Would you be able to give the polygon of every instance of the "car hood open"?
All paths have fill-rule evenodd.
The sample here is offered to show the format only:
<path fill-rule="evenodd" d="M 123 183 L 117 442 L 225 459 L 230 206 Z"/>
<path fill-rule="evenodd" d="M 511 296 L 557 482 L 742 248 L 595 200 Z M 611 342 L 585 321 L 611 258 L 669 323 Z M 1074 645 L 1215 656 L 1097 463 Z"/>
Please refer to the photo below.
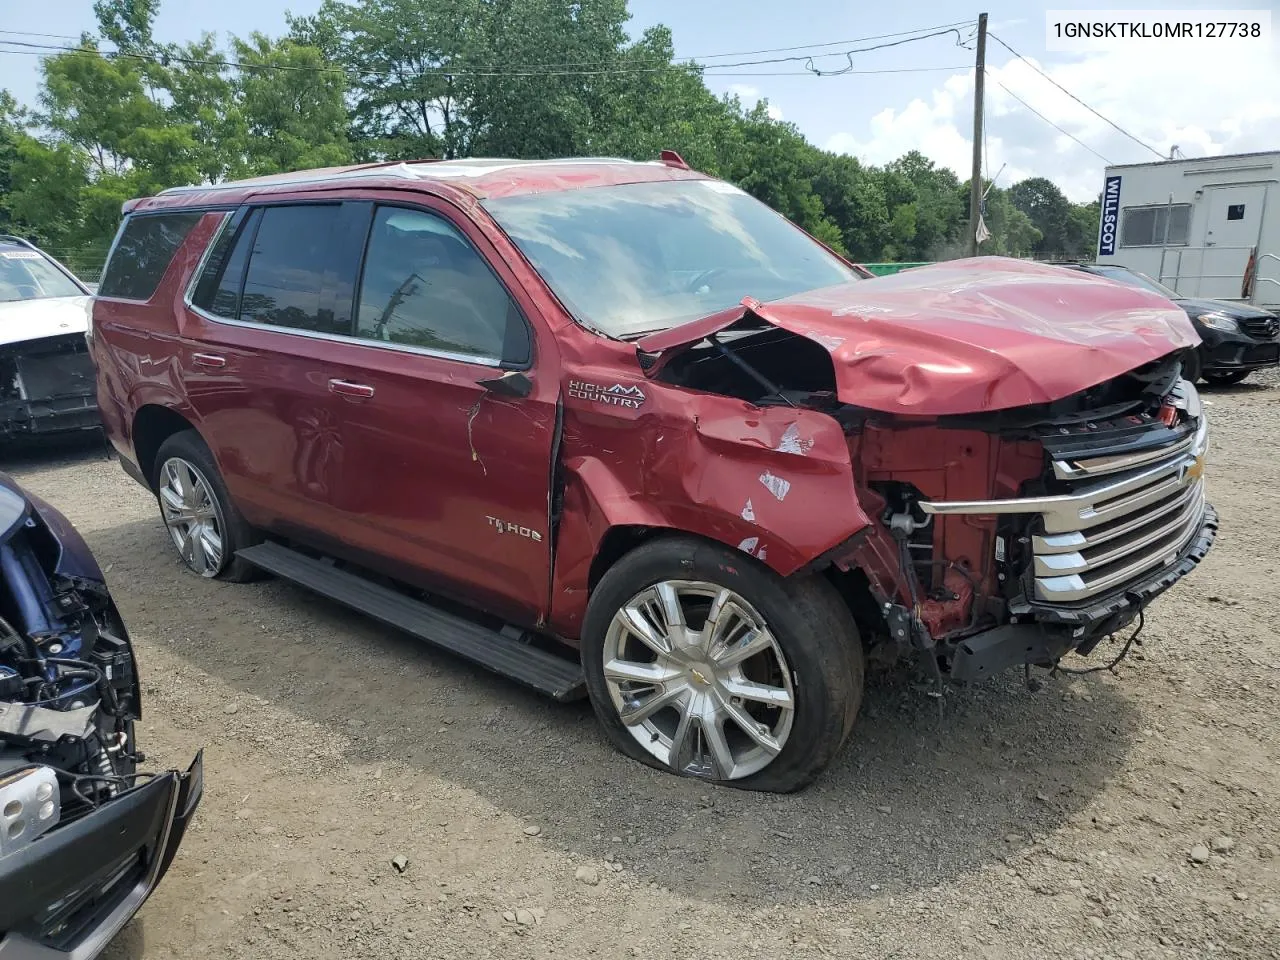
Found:
<path fill-rule="evenodd" d="M 636 345 L 651 376 L 662 366 L 654 356 L 692 345 L 751 316 L 819 343 L 832 354 L 839 400 L 853 405 L 903 415 L 942 416 L 1004 409 L 1059 400 L 1200 341 L 1185 313 L 1160 295 L 1061 268 L 1004 258 L 974 258 L 912 269 L 895 275 L 824 288 L 764 304 L 747 297 L 739 307 L 643 338 Z"/>

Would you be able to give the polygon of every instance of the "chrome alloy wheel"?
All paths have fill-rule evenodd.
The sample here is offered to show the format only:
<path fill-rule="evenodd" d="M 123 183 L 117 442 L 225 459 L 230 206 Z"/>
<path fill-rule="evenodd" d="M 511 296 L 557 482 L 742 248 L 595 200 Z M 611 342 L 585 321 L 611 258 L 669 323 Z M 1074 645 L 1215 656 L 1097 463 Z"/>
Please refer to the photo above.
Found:
<path fill-rule="evenodd" d="M 184 459 L 175 457 L 165 461 L 161 468 L 159 498 L 164 522 L 183 561 L 191 570 L 205 577 L 214 577 L 222 569 L 224 558 L 224 523 L 220 507 L 208 481 L 197 467 Z"/>
<path fill-rule="evenodd" d="M 794 721 L 795 700 L 790 669 L 779 645 L 762 617 L 740 595 L 710 582 L 670 580 L 658 583 L 633 596 L 615 615 L 607 631 L 603 649 L 605 681 L 618 716 L 638 743 L 661 763 L 679 773 L 720 780 L 745 778 L 767 767 L 784 749 Z"/>

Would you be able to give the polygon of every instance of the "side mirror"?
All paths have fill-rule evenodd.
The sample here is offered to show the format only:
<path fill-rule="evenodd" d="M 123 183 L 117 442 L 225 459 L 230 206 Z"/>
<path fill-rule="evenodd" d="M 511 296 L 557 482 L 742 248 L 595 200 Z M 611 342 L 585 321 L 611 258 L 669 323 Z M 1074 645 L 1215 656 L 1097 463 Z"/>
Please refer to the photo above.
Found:
<path fill-rule="evenodd" d="M 533 385 L 531 380 L 523 371 L 507 371 L 494 378 L 480 380 L 476 383 L 495 395 L 513 398 L 523 398 L 530 395 Z"/>

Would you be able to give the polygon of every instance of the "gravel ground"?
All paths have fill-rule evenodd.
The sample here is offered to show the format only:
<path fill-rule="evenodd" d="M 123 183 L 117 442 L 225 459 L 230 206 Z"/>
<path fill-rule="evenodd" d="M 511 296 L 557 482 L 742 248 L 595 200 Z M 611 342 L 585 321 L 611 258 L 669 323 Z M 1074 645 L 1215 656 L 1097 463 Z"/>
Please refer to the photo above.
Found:
<path fill-rule="evenodd" d="M 612 753 L 585 705 L 555 705 L 277 581 L 240 586 L 200 581 L 179 569 L 152 501 L 113 463 L 84 448 L 9 458 L 13 475 L 71 516 L 101 560 L 137 645 L 146 688 L 142 744 L 156 765 L 183 765 L 204 746 L 208 791 L 182 851 L 161 888 L 108 952 L 111 958 L 775 957 L 787 952 L 865 957 L 1098 958 L 1280 957 L 1280 746 L 1277 741 L 1280 626 L 1274 601 L 1280 573 L 1280 378 L 1256 376 L 1240 387 L 1205 392 L 1214 426 L 1209 483 L 1224 529 L 1206 564 L 1151 609 L 1144 643 L 1115 676 L 1059 677 L 1032 694 L 1013 676 L 930 700 L 900 671 L 873 678 L 852 744 L 823 779 L 798 797 L 752 795 L 665 776 Z"/>

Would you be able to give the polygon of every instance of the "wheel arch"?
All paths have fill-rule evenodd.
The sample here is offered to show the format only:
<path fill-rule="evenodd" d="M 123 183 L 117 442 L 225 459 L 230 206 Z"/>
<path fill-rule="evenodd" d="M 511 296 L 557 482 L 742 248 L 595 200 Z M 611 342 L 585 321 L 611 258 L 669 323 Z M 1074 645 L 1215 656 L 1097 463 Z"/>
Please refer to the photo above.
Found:
<path fill-rule="evenodd" d="M 194 423 L 182 414 L 170 407 L 158 404 L 145 404 L 138 409 L 133 418 L 132 431 L 134 454 L 138 466 L 151 489 L 155 491 L 155 458 L 162 444 L 174 434 L 188 430 L 198 431 Z"/>

